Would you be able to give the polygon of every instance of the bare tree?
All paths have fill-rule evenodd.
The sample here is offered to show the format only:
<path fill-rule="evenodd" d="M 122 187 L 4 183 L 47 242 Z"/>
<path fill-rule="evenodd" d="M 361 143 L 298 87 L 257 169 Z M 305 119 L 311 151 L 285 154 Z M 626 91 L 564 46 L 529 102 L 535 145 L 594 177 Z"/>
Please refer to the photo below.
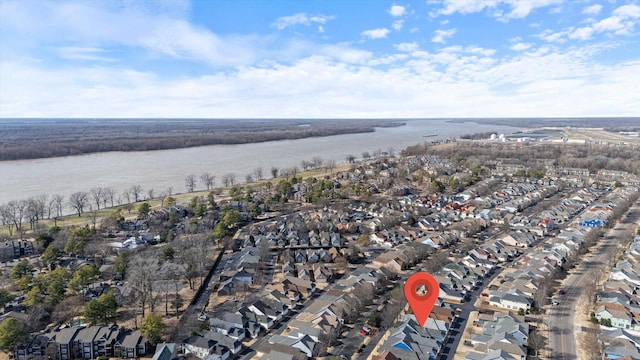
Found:
<path fill-rule="evenodd" d="M 48 197 L 45 193 L 40 195 L 34 197 L 34 204 L 37 217 L 40 220 L 45 218 L 45 211 L 47 207 L 47 201 Z"/>
<path fill-rule="evenodd" d="M 10 223 L 12 223 L 15 228 L 17 233 L 19 233 L 22 239 L 23 231 L 22 222 L 25 216 L 27 206 L 27 202 L 23 200 L 17 201 L 12 199 L 6 206 L 3 217 L 6 217 Z"/>
<path fill-rule="evenodd" d="M 313 165 L 311 161 L 303 160 L 302 159 L 301 163 L 303 171 L 306 171 Z"/>
<path fill-rule="evenodd" d="M 93 208 L 92 206 L 89 206 L 89 210 L 87 213 L 88 218 L 91 220 L 94 231 L 96 229 L 96 225 L 98 216 L 98 210 Z"/>
<path fill-rule="evenodd" d="M 602 348 L 600 339 L 599 332 L 587 331 L 589 332 L 581 332 L 579 340 L 580 348 L 581 350 L 585 351 L 585 353 L 590 355 L 590 359 L 601 359 Z"/>
<path fill-rule="evenodd" d="M 144 256 L 140 254 L 133 257 L 129 262 L 127 268 L 127 284 L 132 292 L 134 300 L 140 307 L 142 317 L 144 317 L 146 307 L 148 304 L 152 313 L 154 309 L 153 282 L 160 270 L 160 263 L 157 256 Z"/>
<path fill-rule="evenodd" d="M 252 183 L 254 181 L 253 176 L 252 174 L 246 174 L 245 177 L 245 182 L 248 183 Z"/>
<path fill-rule="evenodd" d="M 103 189 L 100 187 L 94 187 L 89 190 L 89 194 L 91 198 L 96 205 L 98 211 L 100 208 L 101 203 L 102 205 L 104 195 L 103 194 Z"/>
<path fill-rule="evenodd" d="M 185 187 L 186 185 L 187 192 L 193 192 L 195 188 L 196 184 L 196 178 L 194 174 L 189 174 L 185 179 Z"/>
<path fill-rule="evenodd" d="M 258 167 L 253 170 L 253 172 L 255 179 L 259 181 L 263 180 L 263 171 L 262 167 Z"/>
<path fill-rule="evenodd" d="M 200 177 L 200 178 L 206 187 L 207 190 L 210 190 L 214 185 L 215 180 L 215 176 L 208 172 L 204 172 Z"/>
<path fill-rule="evenodd" d="M 322 157 L 316 156 L 312 158 L 312 160 L 313 168 L 317 169 L 321 167 L 322 167 L 323 161 Z"/>
<path fill-rule="evenodd" d="M 127 190 L 123 190 L 121 196 L 122 201 L 124 201 L 126 198 L 126 202 L 129 203 L 131 202 L 131 194 L 129 190 L 130 189 L 125 189 Z"/>
<path fill-rule="evenodd" d="M 51 200 L 51 204 L 52 204 L 56 212 L 56 217 L 58 217 L 62 216 L 62 209 L 64 200 L 64 196 L 59 194 L 54 194 Z"/>
<path fill-rule="evenodd" d="M 154 189 L 149 189 L 147 192 L 148 200 L 154 199 L 155 198 L 154 195 Z"/>
<path fill-rule="evenodd" d="M 336 166 L 336 161 L 332 159 L 325 161 L 325 167 L 331 172 L 333 172 L 333 170 Z"/>
<path fill-rule="evenodd" d="M 355 156 L 350 154 L 346 156 L 346 161 L 349 163 L 351 163 L 355 162 Z"/>
<path fill-rule="evenodd" d="M 225 187 L 232 186 L 235 184 L 235 174 L 233 173 L 228 173 L 223 176 L 222 180 Z"/>
<path fill-rule="evenodd" d="M 134 202 L 138 202 L 139 200 L 139 198 L 143 191 L 141 185 L 135 184 L 137 185 L 133 185 L 130 190 L 131 193 L 134 197 Z"/>
<path fill-rule="evenodd" d="M 161 202 L 161 208 L 164 208 L 165 199 L 166 199 L 168 195 L 167 194 L 166 192 L 163 192 L 158 195 L 160 196 L 158 196 Z"/>
<path fill-rule="evenodd" d="M 116 195 L 116 191 L 111 187 L 104 187 L 103 190 L 105 206 L 106 208 L 106 202 L 108 201 L 110 202 L 110 206 L 113 207 L 114 205 L 114 200 Z"/>
<path fill-rule="evenodd" d="M 167 192 L 168 196 L 172 196 L 172 192 L 173 188 L 171 186 L 167 188 Z"/>
<path fill-rule="evenodd" d="M 365 161 L 370 159 L 371 158 L 371 154 L 369 152 L 365 151 L 366 152 L 362 152 L 362 157 L 364 161 L 365 159 Z"/>
<path fill-rule="evenodd" d="M 88 204 L 88 196 L 86 192 L 76 192 L 72 194 L 71 193 L 69 200 L 69 204 L 71 208 L 75 209 L 75 210 L 78 214 L 79 218 L 80 217 L 85 208 Z"/>
<path fill-rule="evenodd" d="M 278 175 L 279 169 L 276 167 L 271 167 L 270 171 L 272 176 L 272 178 L 276 178 Z"/>
<path fill-rule="evenodd" d="M 389 147 L 387 151 L 388 156 L 390 157 L 394 157 L 395 153 L 395 151 L 394 147 Z"/>
<path fill-rule="evenodd" d="M 194 236 L 189 236 L 184 240 L 185 244 L 185 249 L 179 253 L 177 264 L 178 263 L 183 267 L 183 274 L 188 283 L 191 290 L 195 290 L 195 281 L 198 277 L 202 281 L 203 272 L 205 268 L 208 257 L 208 251 L 207 240 L 205 236 L 193 235 Z"/>

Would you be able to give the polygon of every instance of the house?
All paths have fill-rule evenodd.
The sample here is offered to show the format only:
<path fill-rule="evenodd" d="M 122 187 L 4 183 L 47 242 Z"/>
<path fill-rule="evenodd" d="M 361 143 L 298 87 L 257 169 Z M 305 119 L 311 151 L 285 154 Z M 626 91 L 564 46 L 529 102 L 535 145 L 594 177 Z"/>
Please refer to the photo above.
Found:
<path fill-rule="evenodd" d="M 91 359 L 102 357 L 136 358 L 147 354 L 147 348 L 148 344 L 141 335 L 139 331 L 134 331 L 115 325 L 111 326 L 72 327 L 45 333 L 35 334 L 32 341 L 25 347 L 18 350 L 18 356 L 25 356 L 42 354 L 45 348 L 51 347 L 51 351 L 57 352 L 58 359 L 65 360 L 76 358 Z"/>
<path fill-rule="evenodd" d="M 318 264 L 313 264 L 312 266 L 313 280 L 318 283 L 326 283 L 330 282 L 333 278 L 334 275 L 333 270 L 329 269 L 326 265 Z"/>
<path fill-rule="evenodd" d="M 177 359 L 178 346 L 174 343 L 165 343 L 167 342 L 161 344 L 157 344 L 155 352 L 151 360 L 173 360 Z"/>
<path fill-rule="evenodd" d="M 603 320 L 611 320 L 611 326 L 624 329 L 628 329 L 632 328 L 633 316 L 629 310 L 624 306 L 616 304 L 608 303 L 597 303 L 595 311 L 595 317 L 602 323 Z"/>
<path fill-rule="evenodd" d="M 499 307 L 506 309 L 519 311 L 521 308 L 525 311 L 529 311 L 533 302 L 532 300 L 524 296 L 517 294 L 511 293 L 507 293 L 498 295 L 490 296 L 489 305 Z"/>
<path fill-rule="evenodd" d="M 463 360 L 521 360 L 520 358 L 514 357 L 509 354 L 503 350 L 493 350 L 485 353 L 473 352 L 466 352 Z"/>
<path fill-rule="evenodd" d="M 289 276 L 285 276 L 282 282 L 282 284 L 286 290 L 294 291 L 300 294 L 304 299 L 308 299 L 312 296 L 316 289 L 315 283 L 310 281 Z"/>
<path fill-rule="evenodd" d="M 230 350 L 227 348 L 219 344 L 215 340 L 199 335 L 193 335 L 182 342 L 182 348 L 185 355 L 191 354 L 199 359 L 216 360 L 227 360 L 230 356 Z"/>
<path fill-rule="evenodd" d="M 316 356 L 319 348 L 317 342 L 312 339 L 309 335 L 299 334 L 298 333 L 299 337 L 293 337 L 278 335 L 274 335 L 267 341 L 271 344 L 279 344 L 288 347 L 296 349 L 303 353 L 310 358 Z"/>

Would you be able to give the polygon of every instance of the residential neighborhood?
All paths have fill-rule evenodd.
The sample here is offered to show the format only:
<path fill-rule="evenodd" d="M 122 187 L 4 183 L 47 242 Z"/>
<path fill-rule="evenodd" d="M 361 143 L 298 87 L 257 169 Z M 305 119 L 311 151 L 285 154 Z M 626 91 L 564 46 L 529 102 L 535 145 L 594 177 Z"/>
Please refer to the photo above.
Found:
<path fill-rule="evenodd" d="M 521 359 L 543 351 L 544 345 L 530 339 L 532 329 L 539 333 L 537 320 L 552 303 L 554 284 L 593 244 L 594 233 L 615 223 L 622 209 L 637 199 L 638 189 L 633 186 L 612 186 L 612 182 L 585 182 L 569 175 L 535 178 L 508 173 L 509 167 L 499 167 L 465 187 L 457 188 L 457 179 L 469 179 L 471 171 L 435 155 L 374 159 L 322 179 L 298 181 L 289 188 L 288 196 L 300 203 L 293 211 L 273 210 L 265 202 L 257 209 L 254 202 L 267 196 L 266 189 L 248 192 L 235 188 L 219 203 L 209 194 L 209 211 L 194 198 L 188 206 L 173 203 L 150 213 L 148 218 L 118 221 L 118 227 L 108 233 L 109 247 L 119 255 L 166 248 L 166 236 L 174 236 L 190 246 L 154 265 L 160 278 L 146 279 L 164 306 L 163 313 L 170 318 L 169 303 L 181 317 L 168 343 L 155 345 L 138 327 L 139 311 L 132 307 L 134 321 L 124 326 L 78 322 L 31 333 L 27 342 L 15 348 L 14 357 L 22 359 L 47 355 L 61 359 L 106 357 L 185 356 L 207 359 L 304 359 L 324 357 L 422 359 Z M 614 265 L 593 310 L 595 320 L 615 331 L 629 332 L 640 330 L 633 297 L 640 280 L 633 258 L 638 241 L 625 252 L 629 258 Z M 86 302 L 112 294 L 122 306 L 131 298 L 144 300 L 142 291 L 133 285 L 141 275 L 118 270 L 116 256 L 96 257 L 61 254 L 52 265 L 73 273 L 100 262 L 99 273 L 112 275 L 81 290 Z M 419 270 L 433 274 L 439 285 L 438 300 L 424 326 L 420 326 L 402 294 L 405 278 Z M 202 239 L 188 234 L 208 222 L 207 212 L 216 224 L 229 216 L 217 215 L 222 207 L 238 215 L 227 227 L 242 223 L 211 254 Z M 4 256 L 38 266 L 37 250 L 32 241 L 6 241 Z M 28 322 L 22 296 L 7 303 L 3 317 Z M 390 184 L 404 168 L 433 176 L 426 183 L 412 182 Z M 192 275 L 171 257 L 189 261 L 215 260 L 212 267 Z M 445 173 L 452 190 L 440 191 L 437 175 Z M 633 353 L 614 340 L 607 349 L 620 354 Z M 318 195 L 336 199 L 315 207 L 307 204 Z M 188 289 L 196 293 L 187 304 L 177 302 Z M 337 198 L 337 190 L 354 194 L 353 199 Z M 171 270 L 184 278 L 170 278 Z M 7 273 L 18 267 L 13 261 Z"/>

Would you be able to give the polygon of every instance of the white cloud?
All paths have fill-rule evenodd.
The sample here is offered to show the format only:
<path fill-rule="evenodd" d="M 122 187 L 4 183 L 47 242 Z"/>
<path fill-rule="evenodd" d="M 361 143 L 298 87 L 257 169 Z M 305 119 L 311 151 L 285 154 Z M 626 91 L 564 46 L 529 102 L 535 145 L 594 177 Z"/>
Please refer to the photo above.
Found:
<path fill-rule="evenodd" d="M 640 18 L 640 6 L 631 4 L 621 6 L 615 9 L 610 16 L 582 27 L 571 27 L 555 32 L 551 30 L 546 30 L 537 36 L 549 42 L 563 42 L 567 39 L 578 40 L 587 40 L 592 39 L 594 35 L 602 33 L 620 35 L 632 35 L 636 24 Z"/>
<path fill-rule="evenodd" d="M 406 12 L 406 8 L 403 6 L 394 4 L 391 7 L 388 11 L 391 16 L 396 17 L 403 16 Z"/>
<path fill-rule="evenodd" d="M 286 16 L 278 18 L 271 24 L 271 26 L 281 30 L 291 26 L 300 25 L 304 25 L 308 26 L 315 23 L 318 24 L 324 24 L 328 21 L 333 19 L 333 16 L 317 15 L 311 15 L 304 13 L 297 13 L 290 16 Z"/>
<path fill-rule="evenodd" d="M 187 20 L 187 13 L 178 6 L 163 7 L 165 2 L 125 2 L 119 3 L 111 2 L 59 1 L 53 2 L 31 1 L 2 3 L 3 32 L 8 31 L 15 35 L 8 40 L 14 42 L 26 39 L 19 44 L 19 49 L 39 49 L 43 44 L 54 43 L 61 40 L 73 39 L 73 44 L 92 44 L 88 46 L 74 46 L 78 48 L 99 47 L 103 48 L 122 47 L 138 50 L 143 49 L 181 59 L 188 59 L 216 66 L 231 66 L 252 63 L 258 56 L 256 48 L 266 39 L 253 35 L 220 36 L 205 28 L 190 24 Z M 74 55 L 64 49 L 59 55 L 63 56 Z M 88 60 L 89 54 L 85 51 L 83 55 Z M 75 50 L 76 57 L 81 55 Z"/>
<path fill-rule="evenodd" d="M 451 29 L 443 30 L 441 29 L 434 31 L 433 36 L 431 40 L 432 42 L 441 43 L 446 43 L 446 39 L 452 36 L 458 31 L 455 28 Z"/>
<path fill-rule="evenodd" d="M 516 51 L 523 51 L 528 49 L 531 48 L 532 45 L 529 43 L 517 42 L 519 43 L 516 43 L 511 46 L 510 47 L 511 50 Z"/>
<path fill-rule="evenodd" d="M 112 57 L 104 56 L 106 51 L 104 49 L 93 47 L 83 47 L 67 46 L 63 46 L 55 50 L 61 58 L 72 60 L 79 60 L 100 61 L 109 62 L 118 61 Z"/>
<path fill-rule="evenodd" d="M 400 31 L 402 29 L 404 22 L 404 20 L 397 20 L 393 22 L 391 27 L 396 31 Z"/>
<path fill-rule="evenodd" d="M 591 15 L 595 15 L 599 14 L 602 9 L 602 5 L 598 4 L 593 4 L 593 5 L 585 7 L 582 11 L 583 14 Z"/>
<path fill-rule="evenodd" d="M 394 44 L 394 47 L 398 50 L 404 52 L 413 52 L 417 50 L 418 50 L 418 44 L 414 42 L 410 42 L 412 43 L 404 43 Z"/>
<path fill-rule="evenodd" d="M 361 31 L 361 35 L 370 39 L 377 39 L 386 38 L 390 32 L 389 29 L 385 28 L 378 28 L 376 29 L 366 30 L 362 32 Z"/>
<path fill-rule="evenodd" d="M 145 9 L 149 2 L 123 2 L 124 10 L 110 2 L 41 2 L 17 1 L 0 3 L 1 26 L 17 36 L 3 37 L 0 71 L 0 112 L 3 117 L 364 117 L 575 116 L 630 116 L 640 114 L 640 94 L 635 90 L 640 80 L 640 63 L 637 59 L 625 62 L 607 58 L 606 65 L 598 62 L 605 47 L 582 43 L 569 47 L 530 44 L 527 37 L 511 39 L 505 44 L 515 51 L 506 55 L 482 46 L 432 46 L 430 50 L 421 50 L 416 37 L 404 39 L 382 52 L 361 50 L 354 43 L 318 44 L 298 36 L 276 44 L 274 37 L 254 35 L 221 35 L 201 26 L 189 23 L 188 11 L 179 6 L 158 12 Z M 623 5 L 613 11 L 608 18 L 583 24 L 587 26 L 544 31 L 539 37 L 565 42 L 570 36 L 586 38 L 597 34 L 632 34 L 640 12 L 636 5 Z M 485 6 L 479 10 L 503 19 L 532 11 L 543 2 L 533 0 L 530 10 L 513 13 L 517 2 L 476 0 Z M 313 26 L 320 31 L 328 20 L 306 15 L 306 21 L 300 17 L 281 23 Z M 43 48 L 68 61 L 85 60 L 89 62 L 62 66 L 40 52 L 26 50 Z M 171 77 L 166 74 L 167 64 L 192 68 L 192 60 L 214 66 L 200 66 L 195 74 L 182 69 L 172 69 Z M 455 34 L 455 29 L 443 29 L 433 33 L 433 40 L 442 43 Z M 128 56 L 141 57 L 140 62 L 110 61 L 119 51 L 126 51 Z M 366 30 L 362 35 L 372 39 L 387 37 L 390 29 Z M 23 42 L 19 52 L 7 51 L 6 41 Z M 144 56 L 162 61 L 162 69 L 144 61 Z M 73 42 L 56 42 L 56 39 L 73 39 Z M 472 6 L 470 0 L 458 0 Z"/>
<path fill-rule="evenodd" d="M 467 14 L 481 12 L 486 10 L 490 10 L 493 17 L 503 21 L 507 21 L 511 19 L 517 19 L 524 18 L 530 14 L 535 9 L 563 3 L 564 0 L 441 0 L 444 6 L 440 9 L 431 13 L 432 16 L 443 15 L 450 15 L 456 13 Z"/>
<path fill-rule="evenodd" d="M 259 66 L 241 67 L 234 71 L 168 79 L 151 72 L 144 72 L 127 69 L 123 63 L 118 68 L 86 67 L 48 69 L 44 63 L 24 61 L 0 63 L 0 91 L 3 95 L 1 99 L 2 116 L 117 117 L 230 117 L 380 117 L 559 116 L 632 116 L 640 113 L 640 94 L 635 90 L 640 79 L 640 60 L 604 66 L 590 60 L 590 54 L 600 50 L 591 48 L 520 53 L 512 58 L 495 59 L 491 49 L 453 46 L 434 53 L 419 52 L 413 44 L 397 45 L 397 49 L 415 50 L 406 57 L 373 58 L 371 54 L 353 52 L 353 63 L 321 55 L 304 57 L 288 65 L 276 62 Z M 376 68 L 376 64 L 391 63 L 404 60 L 405 67 Z M 327 49 L 324 53 L 343 52 L 344 48 Z M 460 106 L 462 99 L 467 106 Z"/>

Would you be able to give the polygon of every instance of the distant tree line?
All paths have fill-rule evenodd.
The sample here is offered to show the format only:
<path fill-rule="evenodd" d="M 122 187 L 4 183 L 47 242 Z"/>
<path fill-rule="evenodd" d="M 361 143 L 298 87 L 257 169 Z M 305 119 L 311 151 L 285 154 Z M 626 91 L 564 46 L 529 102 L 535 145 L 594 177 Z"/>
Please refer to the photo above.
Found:
<path fill-rule="evenodd" d="M 428 144 L 416 145 L 407 148 L 402 152 L 402 156 L 434 154 L 458 161 L 463 161 L 466 167 L 485 166 L 492 163 L 499 159 L 504 160 L 508 159 L 523 164 L 534 164 L 539 160 L 553 160 L 558 167 L 573 168 L 585 168 L 593 172 L 604 169 L 636 173 L 640 167 L 639 147 L 635 146 L 620 146 L 608 144 L 570 144 L 532 143 L 527 146 L 519 146 L 509 143 L 497 143 L 457 142 L 452 146 L 442 147 L 432 146 Z"/>
<path fill-rule="evenodd" d="M 145 151 L 225 144 L 240 144 L 336 135 L 343 134 L 373 132 L 376 127 L 400 126 L 405 123 L 382 120 L 335 120 L 294 122 L 281 120 L 277 121 L 211 121 L 195 120 L 191 122 L 163 121 L 127 121 L 103 120 L 99 123 L 78 120 L 77 122 L 7 122 L 0 125 L 0 138 L 4 139 L 0 152 L 0 160 L 12 160 L 42 158 L 112 151 Z"/>

